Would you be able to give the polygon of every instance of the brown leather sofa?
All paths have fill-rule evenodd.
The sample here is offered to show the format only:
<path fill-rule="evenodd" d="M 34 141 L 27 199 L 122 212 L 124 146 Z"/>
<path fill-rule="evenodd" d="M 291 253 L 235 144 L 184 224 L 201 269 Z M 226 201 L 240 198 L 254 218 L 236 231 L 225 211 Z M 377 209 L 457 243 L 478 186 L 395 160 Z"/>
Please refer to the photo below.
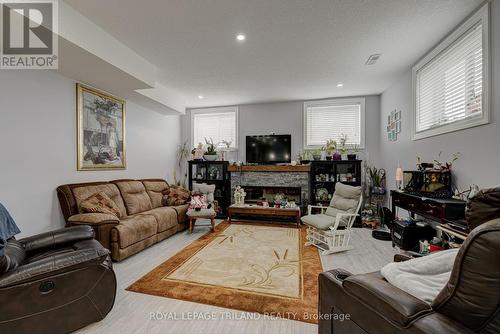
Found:
<path fill-rule="evenodd" d="M 445 334 L 470 333 L 491 334 L 500 333 L 500 219 L 498 218 L 480 225 L 471 232 L 459 251 L 448 283 L 431 305 L 420 300 L 388 283 L 378 272 L 358 275 L 353 275 L 345 270 L 332 270 L 319 275 L 319 334 L 342 333 L 354 334 L 369 333 L 373 334 L 410 333 L 420 334 L 427 333 Z"/>
<path fill-rule="evenodd" d="M 6 245 L 4 255 L 0 259 L 0 283 L 0 333 L 29 333 L 52 334 L 72 332 L 89 324 L 103 319 L 113 307 L 116 293 L 116 280 L 108 250 L 94 239 L 93 230 L 87 226 L 79 226 L 49 232 L 19 240 L 9 240 Z"/>
<path fill-rule="evenodd" d="M 96 238 L 103 246 L 111 251 L 111 258 L 116 261 L 120 261 L 178 232 L 187 228 L 187 219 L 186 214 L 188 205 L 162 207 L 162 193 L 170 187 L 164 179 L 144 179 L 142 180 L 118 180 L 106 182 L 97 182 L 61 185 L 57 189 L 58 197 L 67 226 L 84 225 L 89 225 L 94 229 Z M 115 202 L 119 209 L 121 216 L 120 220 L 114 215 L 99 213 L 81 213 L 79 203 L 91 196 L 102 191 Z"/>

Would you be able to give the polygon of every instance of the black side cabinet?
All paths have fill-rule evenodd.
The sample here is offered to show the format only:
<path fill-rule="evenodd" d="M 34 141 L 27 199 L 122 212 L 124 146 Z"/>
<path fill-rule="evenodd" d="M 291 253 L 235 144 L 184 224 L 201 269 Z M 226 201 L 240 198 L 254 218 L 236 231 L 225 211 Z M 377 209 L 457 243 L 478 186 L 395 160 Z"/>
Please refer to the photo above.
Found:
<path fill-rule="evenodd" d="M 198 183 L 215 184 L 216 188 L 214 194 L 215 200 L 217 200 L 221 209 L 216 217 L 222 219 L 227 217 L 227 209 L 230 205 L 231 199 L 230 174 L 228 171 L 229 162 L 225 161 L 193 161 L 189 161 L 189 189 L 192 190 L 193 183 Z"/>
<path fill-rule="evenodd" d="M 335 190 L 335 184 L 338 182 L 353 186 L 361 186 L 361 160 L 344 160 L 340 161 L 316 160 L 311 161 L 310 188 L 310 201 L 311 205 L 328 205 Z"/>

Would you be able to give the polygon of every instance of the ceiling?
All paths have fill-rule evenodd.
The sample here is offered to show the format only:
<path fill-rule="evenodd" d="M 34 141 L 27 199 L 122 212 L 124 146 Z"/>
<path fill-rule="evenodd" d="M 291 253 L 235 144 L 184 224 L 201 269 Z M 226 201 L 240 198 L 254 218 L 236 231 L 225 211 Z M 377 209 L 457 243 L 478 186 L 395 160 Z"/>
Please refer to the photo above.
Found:
<path fill-rule="evenodd" d="M 380 94 L 477 7 L 483 0 L 141 0 L 63 0 L 158 68 L 158 80 L 160 84 L 182 95 L 189 107 L 196 107 L 312 99 L 330 97 Z M 365 66 L 368 55 L 382 53 L 381 57 L 375 65 Z M 244 42 L 236 42 L 235 35 L 244 32 L 247 38 Z M 339 82 L 345 85 L 341 88 L 336 87 Z"/>

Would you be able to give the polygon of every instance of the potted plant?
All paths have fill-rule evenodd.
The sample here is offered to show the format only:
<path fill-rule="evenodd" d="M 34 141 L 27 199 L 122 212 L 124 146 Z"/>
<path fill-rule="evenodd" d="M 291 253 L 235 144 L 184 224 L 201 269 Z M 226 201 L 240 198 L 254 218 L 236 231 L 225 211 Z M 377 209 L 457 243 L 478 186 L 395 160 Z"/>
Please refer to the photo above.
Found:
<path fill-rule="evenodd" d="M 311 152 L 313 159 L 314 160 L 320 160 L 321 158 L 321 151 L 317 149 Z"/>
<path fill-rule="evenodd" d="M 340 148 L 339 148 L 342 160 L 346 160 L 348 159 L 347 154 L 348 150 L 347 147 L 347 143 L 348 137 L 346 134 L 342 134 L 340 138 Z"/>
<path fill-rule="evenodd" d="M 359 151 L 359 147 L 356 143 L 352 148 L 351 153 L 348 154 L 347 157 L 348 160 L 357 160 L 357 154 Z"/>
<path fill-rule="evenodd" d="M 203 156 L 205 160 L 209 161 L 213 161 L 217 160 L 217 153 L 216 146 L 213 142 L 213 140 L 214 139 L 210 138 L 210 141 L 205 138 L 206 146 L 206 151 Z"/>
<path fill-rule="evenodd" d="M 461 154 L 460 152 L 459 152 L 452 154 L 452 160 L 448 162 L 444 162 L 440 160 L 442 153 L 443 152 L 440 152 L 437 159 L 434 160 L 434 170 L 445 171 L 447 171 L 451 170 L 452 167 L 455 161 L 456 161 L 460 158 Z"/>
<path fill-rule="evenodd" d="M 325 149 L 326 151 L 326 159 L 328 160 L 332 160 L 334 153 L 335 153 L 337 144 L 335 140 L 334 140 L 331 139 L 326 141 Z"/>
<path fill-rule="evenodd" d="M 377 169 L 376 167 L 372 167 L 366 166 L 366 170 L 370 178 L 370 190 L 372 194 L 377 194 L 382 195 L 386 192 L 384 184 L 385 182 L 386 173 L 385 169 Z"/>

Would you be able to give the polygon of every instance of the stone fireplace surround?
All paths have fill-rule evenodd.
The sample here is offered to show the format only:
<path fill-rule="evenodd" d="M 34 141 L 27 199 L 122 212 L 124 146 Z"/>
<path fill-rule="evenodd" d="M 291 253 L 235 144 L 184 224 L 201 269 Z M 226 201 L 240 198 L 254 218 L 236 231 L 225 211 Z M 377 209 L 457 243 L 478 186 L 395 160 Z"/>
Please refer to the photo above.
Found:
<path fill-rule="evenodd" d="M 301 198 L 301 207 L 304 211 L 309 201 L 310 187 L 310 174 L 308 168 L 302 168 L 306 166 L 285 166 L 289 168 L 271 168 L 272 166 L 249 166 L 242 166 L 245 167 L 253 167 L 251 168 L 234 167 L 229 169 L 231 176 L 231 202 L 234 202 L 233 194 L 236 186 L 240 186 L 244 188 L 245 186 L 266 187 L 300 188 Z"/>

